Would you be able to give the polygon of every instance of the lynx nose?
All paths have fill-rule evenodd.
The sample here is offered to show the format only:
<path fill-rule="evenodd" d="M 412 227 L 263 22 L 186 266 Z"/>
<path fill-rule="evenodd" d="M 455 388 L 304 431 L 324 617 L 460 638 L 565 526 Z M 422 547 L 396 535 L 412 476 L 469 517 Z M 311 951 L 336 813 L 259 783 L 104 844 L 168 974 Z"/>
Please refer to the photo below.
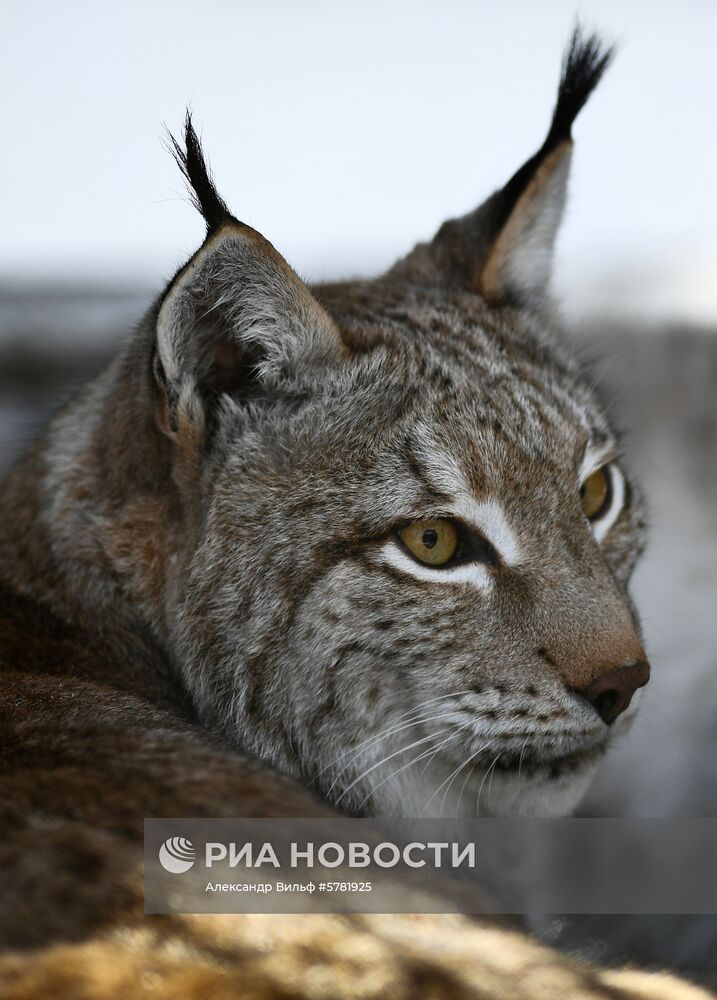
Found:
<path fill-rule="evenodd" d="M 619 715 L 627 709 L 636 690 L 648 683 L 650 672 L 649 664 L 642 660 L 637 660 L 601 674 L 579 693 L 593 705 L 604 722 L 608 725 L 612 724 Z"/>

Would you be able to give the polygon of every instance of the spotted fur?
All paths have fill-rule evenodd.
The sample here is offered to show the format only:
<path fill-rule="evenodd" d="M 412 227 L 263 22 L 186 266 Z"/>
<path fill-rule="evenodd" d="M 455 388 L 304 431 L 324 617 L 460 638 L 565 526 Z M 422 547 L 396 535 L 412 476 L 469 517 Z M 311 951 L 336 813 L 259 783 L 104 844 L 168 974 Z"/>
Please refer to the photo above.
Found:
<path fill-rule="evenodd" d="M 216 190 L 190 119 L 175 152 L 207 225 L 207 240 L 167 287 L 109 369 L 62 413 L 2 485 L 0 511 L 0 992 L 9 998 L 150 996 L 180 998 L 439 997 L 508 998 L 707 996 L 666 976 L 596 970 L 562 957 L 505 928 L 454 917 L 146 917 L 142 913 L 140 876 L 143 815 L 333 816 L 336 808 L 352 813 L 561 813 L 573 807 L 606 747 L 635 706 L 610 727 L 585 694 L 597 675 L 644 658 L 627 585 L 644 540 L 642 503 L 604 413 L 562 340 L 547 290 L 552 245 L 563 208 L 573 122 L 610 59 L 597 39 L 576 34 L 566 56 L 553 120 L 542 148 L 479 210 L 449 223 L 379 279 L 308 289 L 264 237 L 235 219 Z M 400 540 L 406 522 L 451 517 L 468 539 L 458 562 L 441 568 L 417 563 Z M 604 463 L 612 464 L 610 501 L 598 522 L 588 523 L 579 501 L 582 481 Z"/>
<path fill-rule="evenodd" d="M 618 440 L 578 366 L 563 346 L 545 283 L 564 199 L 573 121 L 610 59 L 595 38 L 576 35 L 566 55 L 554 117 L 543 147 L 479 210 L 450 223 L 379 279 L 307 288 L 263 236 L 236 220 L 216 191 L 191 121 L 174 149 L 209 229 L 206 242 L 174 278 L 112 367 L 55 421 L 35 456 L 20 466 L 5 488 L 5 536 L 0 561 L 8 586 L 49 606 L 61 619 L 89 629 L 104 615 L 103 634 L 121 650 L 128 634 L 142 634 L 167 674 L 180 680 L 201 722 L 349 812 L 566 812 L 575 805 L 607 746 L 631 713 L 610 729 L 583 694 L 600 672 L 645 660 L 626 584 L 642 545 L 644 520 L 639 493 L 620 460 Z M 446 569 L 420 565 L 401 544 L 397 531 L 407 521 L 453 517 L 474 540 L 475 556 Z M 612 462 L 613 506 L 595 526 L 582 513 L 579 490 L 586 474 Z"/>

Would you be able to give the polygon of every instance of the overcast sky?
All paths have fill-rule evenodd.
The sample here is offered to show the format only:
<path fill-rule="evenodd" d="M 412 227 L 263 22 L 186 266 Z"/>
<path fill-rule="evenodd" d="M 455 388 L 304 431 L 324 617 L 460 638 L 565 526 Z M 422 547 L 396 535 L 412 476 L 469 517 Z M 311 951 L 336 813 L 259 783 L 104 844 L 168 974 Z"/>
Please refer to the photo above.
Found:
<path fill-rule="evenodd" d="M 705 2 L 457 0 L 358 0 L 351 2 L 125 0 L 120 4 L 64 0 L 1 0 L 0 101 L 5 136 L 0 171 L 0 280 L 21 277 L 64 280 L 113 279 L 159 283 L 202 238 L 201 221 L 187 204 L 177 170 L 162 144 L 163 122 L 179 131 L 185 106 L 191 104 L 222 192 L 236 215 L 262 231 L 307 279 L 378 270 L 449 216 L 467 211 L 505 180 L 542 141 L 552 106 L 562 50 L 576 15 L 621 45 L 618 59 L 575 127 L 576 151 L 567 221 L 560 240 L 556 284 L 571 302 L 717 321 L 717 130 L 715 126 L 717 3 Z"/>

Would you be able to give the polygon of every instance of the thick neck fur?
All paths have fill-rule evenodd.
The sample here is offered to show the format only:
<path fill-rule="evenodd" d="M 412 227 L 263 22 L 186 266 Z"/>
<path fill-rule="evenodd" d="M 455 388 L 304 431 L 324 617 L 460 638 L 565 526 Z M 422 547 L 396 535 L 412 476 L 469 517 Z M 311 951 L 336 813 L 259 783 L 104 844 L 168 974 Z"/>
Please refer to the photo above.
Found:
<path fill-rule="evenodd" d="M 331 762 L 355 746 L 358 734 L 380 734 L 409 712 L 443 698 L 453 740 L 435 785 L 480 747 L 487 767 L 502 758 L 506 774 L 495 778 L 496 811 L 526 802 L 563 813 L 576 801 L 611 736 L 590 705 L 569 693 L 595 668 L 641 659 L 642 654 L 624 587 L 639 547 L 640 512 L 634 490 L 623 488 L 613 527 L 602 547 L 582 512 L 578 476 L 588 443 L 605 450 L 610 434 L 588 391 L 536 318 L 508 310 L 491 310 L 474 294 L 383 282 L 321 288 L 321 301 L 335 319 L 347 354 L 334 361 L 267 378 L 264 397 L 224 401 L 206 416 L 190 377 L 164 393 L 152 367 L 152 317 L 106 372 L 54 422 L 41 442 L 4 484 L 0 520 L 0 583 L 82 633 L 109 677 L 149 677 L 180 692 L 183 678 L 201 722 L 281 769 L 322 783 L 340 807 L 359 812 L 374 793 L 375 765 L 354 754 L 338 775 Z M 517 572 L 472 567 L 467 586 L 448 586 L 402 558 L 392 531 L 398 518 L 485 517 L 497 511 L 485 528 L 508 560 L 522 558 Z M 372 807 L 381 814 L 394 812 L 408 795 L 394 782 L 380 780 Z M 471 719 L 470 737 L 457 721 Z M 420 788 L 418 806 L 431 801 Z"/>
<path fill-rule="evenodd" d="M 171 580 L 177 559 L 170 556 L 172 536 L 189 529 L 172 475 L 169 451 L 171 445 L 157 427 L 149 366 L 141 363 L 148 352 L 148 339 L 142 329 L 111 366 L 54 420 L 33 450 L 20 461 L 4 481 L 0 497 L 0 586 L 27 606 L 36 605 L 48 612 L 57 622 L 82 634 L 86 643 L 103 645 L 103 662 L 126 673 L 138 663 L 146 664 L 152 673 L 168 674 L 168 665 L 157 641 L 164 635 L 164 600 L 166 581 Z"/>

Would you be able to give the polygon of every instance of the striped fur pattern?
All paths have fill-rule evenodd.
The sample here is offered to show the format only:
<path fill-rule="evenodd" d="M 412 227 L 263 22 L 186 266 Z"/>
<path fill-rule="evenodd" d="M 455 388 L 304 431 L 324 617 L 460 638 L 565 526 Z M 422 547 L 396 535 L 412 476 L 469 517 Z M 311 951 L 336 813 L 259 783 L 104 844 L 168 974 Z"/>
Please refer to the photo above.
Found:
<path fill-rule="evenodd" d="M 0 994 L 10 1000 L 123 997 L 182 1000 L 439 997 L 514 1000 L 707 997 L 704 991 L 663 974 L 594 968 L 544 948 L 495 919 L 434 915 L 144 915 L 141 895 L 143 816 L 334 817 L 337 809 L 356 814 L 561 813 L 573 807 L 606 747 L 635 711 L 636 698 L 615 722 L 583 693 L 605 669 L 644 658 L 627 586 L 645 534 L 642 503 L 605 414 L 564 346 L 547 290 L 553 242 L 565 199 L 572 123 L 610 59 L 597 39 L 576 34 L 566 56 L 553 120 L 543 147 L 477 211 L 445 225 L 380 279 L 308 289 L 264 237 L 235 219 L 214 186 L 191 122 L 174 150 L 208 226 L 205 242 L 173 280 L 109 369 L 60 414 L 0 488 Z M 406 527 L 431 518 L 450 522 L 461 544 L 444 564 L 417 559 L 405 542 Z M 580 489 L 608 464 L 599 517 L 587 518 Z"/>
<path fill-rule="evenodd" d="M 351 813 L 565 813 L 574 807 L 612 738 L 628 724 L 638 700 L 610 727 L 581 693 L 602 670 L 645 658 L 626 585 L 643 543 L 644 518 L 639 493 L 620 459 L 619 444 L 594 394 L 563 345 L 546 285 L 554 240 L 564 203 L 573 122 L 611 56 L 595 38 L 576 34 L 566 56 L 553 120 L 544 146 L 476 212 L 448 223 L 383 277 L 308 289 L 263 236 L 236 220 L 216 192 L 190 119 L 175 152 L 207 222 L 207 240 L 169 286 L 110 370 L 55 421 L 47 437 L 6 486 L 6 507 L 14 513 L 0 545 L 0 571 L 15 591 L 50 606 L 59 618 L 92 633 L 103 620 L 103 640 L 121 656 L 132 645 L 150 644 L 165 674 L 179 677 L 201 722 Z M 473 539 L 474 555 L 442 568 L 421 563 L 401 544 L 401 525 L 434 518 L 451 520 Z M 589 522 L 581 508 L 580 487 L 594 470 L 609 464 L 610 500 L 598 521 Z"/>
<path fill-rule="evenodd" d="M 214 191 L 191 122 L 187 122 L 186 153 L 174 147 L 208 224 L 209 242 L 169 292 L 159 316 L 159 351 L 166 380 L 185 401 L 185 419 L 196 426 L 197 380 L 203 362 L 185 359 L 199 315 L 211 317 L 211 343 L 223 335 L 240 354 L 249 348 L 254 384 L 234 359 L 240 382 L 216 401 L 200 501 L 204 525 L 167 612 L 173 652 L 204 719 L 218 724 L 243 746 L 315 787 L 329 800 L 352 812 L 566 812 L 575 805 L 614 733 L 624 728 L 631 712 L 611 731 L 578 691 L 601 666 L 643 656 L 626 585 L 642 543 L 643 516 L 637 491 L 619 462 L 619 445 L 599 405 L 560 343 L 546 288 L 554 238 L 563 209 L 573 121 L 610 59 L 610 51 L 577 33 L 567 54 L 553 120 L 542 149 L 475 213 L 446 224 L 431 243 L 421 245 L 382 279 L 316 288 L 311 296 L 262 238 L 235 221 Z M 395 531 L 401 523 L 437 517 L 455 519 L 483 538 L 495 558 L 438 569 L 420 565 L 402 548 Z M 596 525 L 587 524 L 578 499 L 581 481 L 605 462 L 612 463 L 612 506 Z"/>
<path fill-rule="evenodd" d="M 206 719 L 219 721 L 243 746 L 318 787 L 325 796 L 350 810 L 427 812 L 484 810 L 562 812 L 573 806 L 613 734 L 568 684 L 584 655 L 621 643 L 635 625 L 625 587 L 641 545 L 642 515 L 637 493 L 624 471 L 622 498 L 602 539 L 585 520 L 579 502 L 580 469 L 619 455 L 617 442 L 589 389 L 557 343 L 548 321 L 512 309 L 492 310 L 474 295 L 389 281 L 322 288 L 317 296 L 338 323 L 349 356 L 306 376 L 302 402 L 274 401 L 259 413 L 225 402 L 215 439 L 205 526 L 173 608 L 176 657 Z M 501 568 L 479 563 L 446 570 L 419 566 L 402 550 L 392 531 L 399 521 L 451 515 L 476 526 L 500 554 Z"/>

